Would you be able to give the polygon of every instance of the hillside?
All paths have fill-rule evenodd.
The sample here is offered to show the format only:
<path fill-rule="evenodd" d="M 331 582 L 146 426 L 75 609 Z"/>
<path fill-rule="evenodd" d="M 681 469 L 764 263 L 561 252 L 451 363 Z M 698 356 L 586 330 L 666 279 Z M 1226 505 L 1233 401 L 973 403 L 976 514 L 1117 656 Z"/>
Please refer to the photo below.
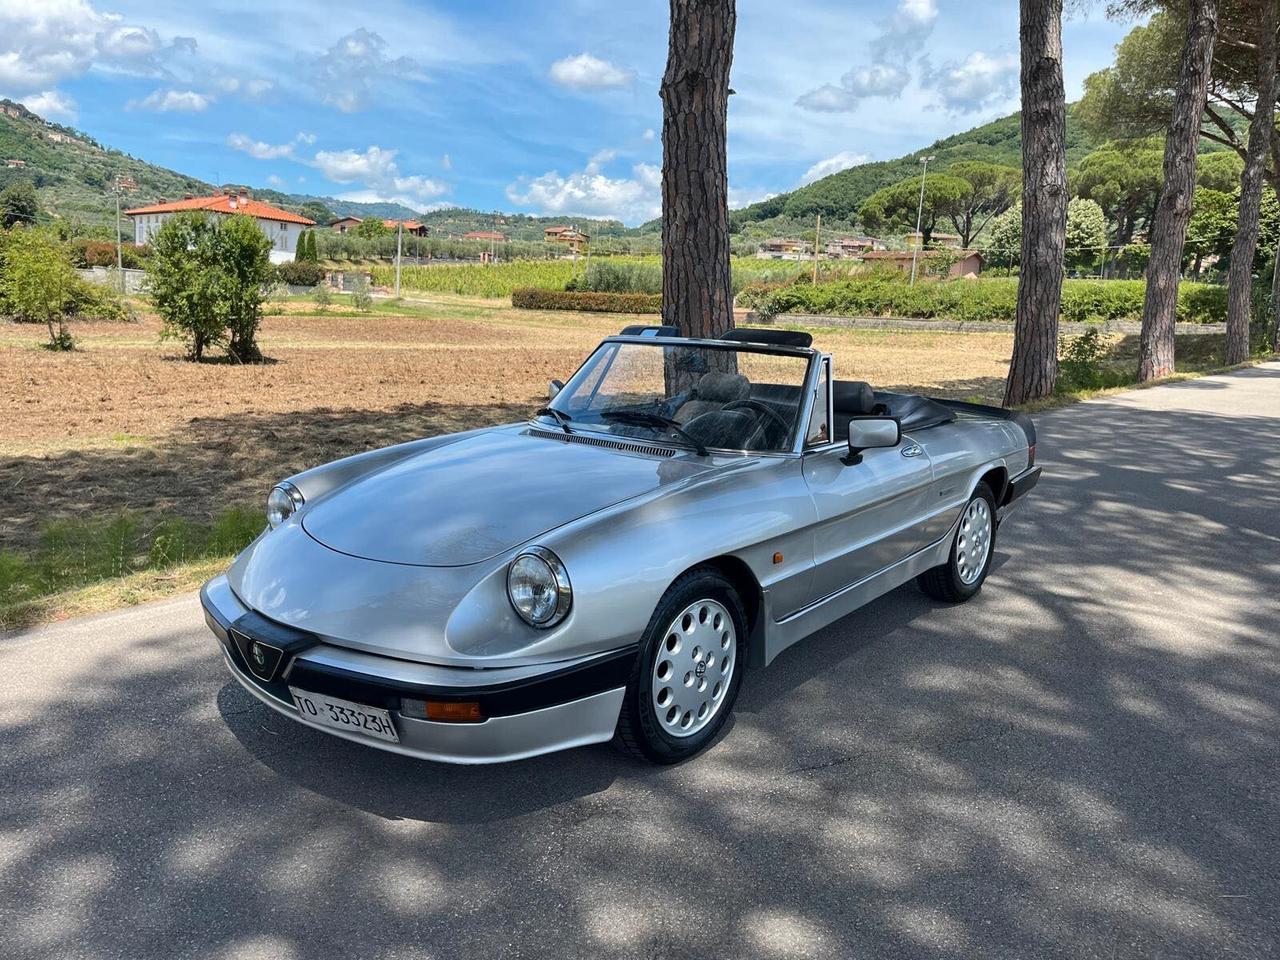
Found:
<path fill-rule="evenodd" d="M 109 188 L 117 174 L 134 178 L 138 189 L 128 194 L 124 202 L 132 207 L 161 199 L 177 199 L 186 194 L 209 194 L 216 186 L 104 146 L 84 132 L 45 120 L 18 103 L 5 99 L 0 104 L 0 189 L 14 178 L 29 178 L 37 188 L 43 217 L 64 219 L 89 227 L 106 227 L 114 224 L 114 200 Z M 255 197 L 308 216 L 318 204 L 338 215 L 411 218 L 419 214 L 400 204 L 355 202 L 254 188 L 250 183 Z"/>
<path fill-rule="evenodd" d="M 876 190 L 919 174 L 921 157 L 934 156 L 929 169 L 941 171 L 954 162 L 968 160 L 979 160 L 1019 167 L 1021 160 L 1020 115 L 1016 113 L 975 128 L 937 141 L 929 146 L 899 158 L 862 164 L 841 171 L 794 190 L 730 213 L 732 230 L 741 231 L 747 224 L 782 217 L 798 220 L 810 220 L 820 213 L 827 219 L 853 221 L 864 200 Z M 1067 123 L 1067 158 L 1069 166 L 1075 164 L 1088 152 L 1091 146 L 1074 118 L 1074 111 L 1069 108 Z"/>

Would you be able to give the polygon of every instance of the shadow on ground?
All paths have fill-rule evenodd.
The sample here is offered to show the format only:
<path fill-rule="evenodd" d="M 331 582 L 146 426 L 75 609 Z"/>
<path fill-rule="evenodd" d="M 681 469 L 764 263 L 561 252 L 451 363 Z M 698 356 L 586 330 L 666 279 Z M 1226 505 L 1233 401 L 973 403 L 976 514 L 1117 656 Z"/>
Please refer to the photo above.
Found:
<path fill-rule="evenodd" d="M 5 749 L 0 757 L 0 912 L 9 957 L 398 957 L 1266 957 L 1280 949 L 1280 638 L 1280 418 L 1146 410 L 1135 394 L 1123 403 L 1081 405 L 1040 416 L 1044 479 L 1028 509 L 1000 533 L 1000 569 L 977 599 L 962 607 L 941 607 L 909 587 L 880 599 L 747 677 L 734 724 L 708 753 L 676 768 L 641 767 L 600 746 L 489 769 L 446 767 L 385 755 L 299 727 L 262 706 L 226 678 L 211 639 L 190 630 L 125 644 L 125 656 L 75 665 L 1 712 Z M 25 656 L 21 638 L 0 645 L 9 668 Z M 1192 403 L 1206 385 L 1176 384 Z"/>

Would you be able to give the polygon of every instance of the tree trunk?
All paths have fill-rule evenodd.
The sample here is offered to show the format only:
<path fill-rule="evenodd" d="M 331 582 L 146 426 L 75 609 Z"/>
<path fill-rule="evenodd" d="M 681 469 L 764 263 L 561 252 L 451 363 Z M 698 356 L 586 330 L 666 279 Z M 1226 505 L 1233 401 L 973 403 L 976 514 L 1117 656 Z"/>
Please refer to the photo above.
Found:
<path fill-rule="evenodd" d="M 1254 257 L 1257 243 L 1264 174 L 1272 135 L 1275 96 L 1277 0 L 1257 0 L 1257 22 L 1258 30 L 1256 104 L 1249 131 L 1245 165 L 1242 171 L 1238 226 L 1232 249 L 1228 280 L 1228 309 L 1226 347 L 1226 364 L 1238 364 L 1248 359 L 1250 352 L 1250 328 Z"/>
<path fill-rule="evenodd" d="M 1061 28 L 1062 0 L 1022 0 L 1020 6 L 1022 167 L 1023 171 L 1021 262 L 1013 352 L 1005 396 L 1006 407 L 1052 394 L 1057 378 L 1057 338 L 1065 255 L 1067 192 L 1065 141 L 1065 96 L 1063 82 Z"/>
<path fill-rule="evenodd" d="M 662 306 L 664 323 L 677 325 L 685 336 L 717 336 L 733 327 L 730 245 L 727 203 L 727 110 L 736 16 L 734 0 L 670 0 L 671 17 L 668 60 L 660 91 L 663 104 L 662 229 Z"/>
<path fill-rule="evenodd" d="M 1190 13 L 1163 160 L 1163 184 L 1149 233 L 1150 249 L 1140 344 L 1139 381 L 1145 381 L 1170 374 L 1174 366 L 1174 329 L 1182 256 L 1192 205 L 1196 173 L 1196 157 L 1218 23 L 1218 0 L 1190 0 Z"/>

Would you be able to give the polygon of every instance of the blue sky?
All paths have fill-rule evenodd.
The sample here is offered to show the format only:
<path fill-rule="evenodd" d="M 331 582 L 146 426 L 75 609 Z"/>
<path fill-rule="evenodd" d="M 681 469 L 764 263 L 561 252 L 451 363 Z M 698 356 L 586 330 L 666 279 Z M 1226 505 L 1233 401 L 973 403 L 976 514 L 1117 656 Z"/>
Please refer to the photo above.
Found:
<path fill-rule="evenodd" d="M 661 108 L 657 90 L 666 57 L 668 4 L 651 0 L 583 0 L 335 3 L 330 0 L 286 0 L 258 5 L 81 0 L 0 0 L 0 91 L 49 118 L 81 127 L 108 145 L 200 178 L 362 200 L 397 200 L 417 209 L 456 205 L 554 215 L 614 216 L 634 225 L 658 212 Z M 863 160 L 893 157 L 1017 109 L 1017 2 L 958 0 L 769 0 L 739 0 L 729 139 L 731 204 L 743 205 Z M 1127 28 L 1096 13 L 1068 20 L 1063 33 L 1068 97 L 1077 97 L 1086 74 L 1107 65 Z"/>

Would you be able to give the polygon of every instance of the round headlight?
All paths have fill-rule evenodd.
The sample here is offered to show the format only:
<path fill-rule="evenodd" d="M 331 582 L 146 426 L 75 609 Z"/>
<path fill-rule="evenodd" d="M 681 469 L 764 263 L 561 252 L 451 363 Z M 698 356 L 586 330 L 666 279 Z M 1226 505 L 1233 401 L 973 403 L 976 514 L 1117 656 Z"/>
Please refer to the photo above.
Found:
<path fill-rule="evenodd" d="M 267 522 L 272 529 L 276 528 L 286 520 L 303 505 L 304 499 L 301 493 L 290 484 L 284 483 L 272 488 L 267 501 L 266 514 Z"/>
<path fill-rule="evenodd" d="M 532 626 L 539 628 L 549 628 L 562 621 L 570 609 L 572 593 L 567 573 L 559 558 L 549 550 L 535 546 L 515 558 L 508 570 L 507 585 L 510 601 L 520 617 Z"/>

